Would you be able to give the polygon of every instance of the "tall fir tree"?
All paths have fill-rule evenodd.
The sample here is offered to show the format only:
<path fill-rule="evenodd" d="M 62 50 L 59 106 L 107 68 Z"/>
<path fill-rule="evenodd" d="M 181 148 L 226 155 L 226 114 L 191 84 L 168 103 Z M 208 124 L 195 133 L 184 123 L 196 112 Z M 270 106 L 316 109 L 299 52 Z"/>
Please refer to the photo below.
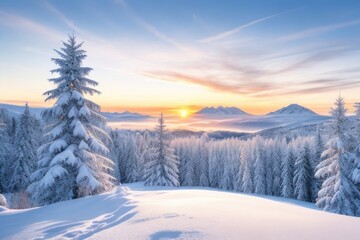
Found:
<path fill-rule="evenodd" d="M 16 129 L 16 123 L 15 119 L 10 117 L 6 109 L 0 109 L 0 192 L 10 192 L 9 185 L 10 179 L 12 174 L 11 173 L 11 163 L 13 162 L 15 150 L 14 147 L 14 141 L 15 143 L 14 137 Z"/>
<path fill-rule="evenodd" d="M 252 193 L 255 191 L 254 190 L 253 163 L 251 156 L 251 142 L 249 141 L 247 141 L 243 148 L 241 152 L 241 160 L 243 161 L 241 165 L 244 167 L 244 171 L 242 181 L 242 191 L 245 193 Z"/>
<path fill-rule="evenodd" d="M 101 94 L 94 87 L 98 85 L 96 81 L 86 78 L 92 68 L 82 66 L 82 62 L 86 57 L 85 51 L 81 49 L 83 43 L 77 44 L 74 36 L 69 36 L 68 42 L 64 42 L 61 51 L 55 50 L 61 58 L 52 58 L 53 62 L 59 66 L 50 73 L 58 73 L 59 77 L 48 80 L 55 84 L 56 88 L 43 93 L 47 96 L 46 100 L 56 99 L 55 105 L 42 114 L 47 123 L 46 132 L 44 136 L 44 143 L 39 149 L 38 169 L 32 176 L 34 182 L 27 188 L 39 205 L 95 194 L 110 189 L 113 185 L 113 178 L 109 173 L 113 166 L 113 162 L 105 156 L 108 154 L 108 149 L 99 139 L 109 138 L 108 134 L 103 130 L 106 124 L 105 118 L 99 114 L 100 106 L 85 98 L 85 94 Z"/>
<path fill-rule="evenodd" d="M 201 136 L 200 141 L 200 151 L 201 153 L 199 157 L 200 167 L 200 169 L 199 186 L 208 187 L 209 185 L 209 160 L 208 143 L 209 139 L 207 134 L 205 133 Z"/>
<path fill-rule="evenodd" d="M 2 118 L 0 118 L 0 193 L 3 193 L 5 189 L 5 171 L 6 155 L 7 151 L 8 139 L 5 130 L 5 126 L 6 126 Z"/>
<path fill-rule="evenodd" d="M 126 160 L 126 182 L 130 183 L 138 181 L 140 177 L 139 164 L 138 146 L 136 144 L 134 137 L 130 136 L 129 135 L 129 139 L 126 143 L 126 149 L 128 152 L 128 157 Z"/>
<path fill-rule="evenodd" d="M 263 152 L 264 147 L 262 141 L 259 136 L 257 136 L 255 142 L 256 140 L 255 150 L 255 154 L 254 173 L 254 177 L 255 193 L 260 194 L 266 194 L 266 163 Z"/>
<path fill-rule="evenodd" d="M 314 140 L 313 149 L 314 149 L 312 165 L 313 170 L 314 174 L 312 182 L 312 202 L 316 202 L 317 196 L 318 198 L 318 193 L 321 187 L 322 181 L 321 179 L 315 177 L 315 172 L 317 171 L 317 167 L 318 165 L 321 161 L 321 155 L 324 150 L 324 145 L 323 140 L 321 134 L 321 129 L 319 124 L 317 127 L 317 128 Z"/>
<path fill-rule="evenodd" d="M 155 129 L 156 139 L 155 137 L 154 145 L 152 150 L 152 154 L 151 161 L 147 163 L 145 173 L 145 185 L 152 186 L 179 186 L 179 179 L 178 160 L 174 153 L 174 149 L 170 147 L 170 143 L 168 137 L 166 126 L 164 122 L 163 114 L 161 113 L 158 124 Z"/>
<path fill-rule="evenodd" d="M 282 173 L 281 192 L 281 196 L 287 198 L 292 198 L 294 195 L 294 187 L 293 183 L 294 179 L 294 171 L 295 157 L 294 150 L 292 144 L 288 144 L 287 151 L 285 156 L 282 161 L 282 170 L 281 175 Z"/>
<path fill-rule="evenodd" d="M 28 105 L 26 103 L 25 109 L 20 118 L 19 126 L 18 126 L 17 130 L 15 148 L 16 149 L 15 154 L 14 160 L 11 164 L 11 168 L 13 171 L 10 180 L 9 188 L 11 192 L 18 192 L 23 191 L 29 186 L 30 182 L 30 178 L 31 174 L 35 171 L 36 161 L 36 151 L 38 144 L 37 134 L 41 131 L 37 125 L 37 121 L 34 116 L 31 115 Z"/>
<path fill-rule="evenodd" d="M 296 199 L 304 201 L 311 201 L 311 188 L 312 184 L 311 182 L 313 178 L 313 173 L 311 163 L 311 156 L 310 147 L 308 142 L 304 142 L 302 147 L 301 148 L 300 153 L 295 163 L 294 180 L 294 195 Z"/>
<path fill-rule="evenodd" d="M 360 192 L 352 181 L 351 176 L 353 172 L 353 160 L 354 156 L 347 151 L 347 138 L 346 134 L 348 126 L 347 119 L 345 115 L 346 111 L 345 104 L 343 98 L 339 97 L 335 103 L 335 108 L 331 108 L 331 113 L 334 118 L 332 125 L 331 138 L 326 144 L 326 148 L 322 155 L 323 159 L 319 164 L 317 168 L 316 177 L 324 179 L 321 189 L 318 194 L 316 205 L 326 211 L 347 215 L 357 215 L 359 210 L 359 206 Z"/>

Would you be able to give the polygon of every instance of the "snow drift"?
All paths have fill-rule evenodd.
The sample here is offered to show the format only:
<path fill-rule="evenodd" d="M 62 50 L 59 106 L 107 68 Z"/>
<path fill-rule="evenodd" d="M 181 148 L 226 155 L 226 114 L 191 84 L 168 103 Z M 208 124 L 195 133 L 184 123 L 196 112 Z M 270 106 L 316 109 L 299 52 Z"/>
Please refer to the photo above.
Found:
<path fill-rule="evenodd" d="M 0 239 L 132 239 L 281 239 L 358 239 L 359 235 L 360 218 L 350 217 L 328 213 L 316 209 L 313 204 L 281 198 L 239 194 L 203 188 L 185 188 L 143 187 L 142 183 L 122 185 L 110 192 L 80 199 L 62 202 L 42 207 L 23 210 L 6 210 L 0 213 Z"/>

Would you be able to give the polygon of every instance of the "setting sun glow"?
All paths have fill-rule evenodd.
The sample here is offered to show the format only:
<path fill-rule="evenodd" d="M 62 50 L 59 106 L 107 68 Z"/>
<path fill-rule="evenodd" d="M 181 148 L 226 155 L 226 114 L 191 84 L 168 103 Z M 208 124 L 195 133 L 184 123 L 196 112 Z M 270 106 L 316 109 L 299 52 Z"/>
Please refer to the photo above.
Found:
<path fill-rule="evenodd" d="M 185 109 L 181 109 L 180 111 L 180 115 L 183 119 L 184 118 L 188 117 L 189 113 L 189 111 Z"/>

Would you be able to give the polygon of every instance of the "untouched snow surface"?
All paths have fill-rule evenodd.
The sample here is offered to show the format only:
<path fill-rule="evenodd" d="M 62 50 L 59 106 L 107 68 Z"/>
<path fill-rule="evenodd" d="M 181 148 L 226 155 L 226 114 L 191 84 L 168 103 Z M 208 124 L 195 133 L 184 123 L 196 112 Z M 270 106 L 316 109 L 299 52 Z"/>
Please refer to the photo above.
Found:
<path fill-rule="evenodd" d="M 180 188 L 176 189 L 156 187 L 150 188 L 144 187 L 142 183 L 122 185 L 110 192 L 95 196 L 69 201 L 62 202 L 42 207 L 24 210 L 8 210 L 0 213 L 0 239 L 127 239 L 148 239 L 152 240 L 167 239 L 309 239 L 359 239 L 360 218 L 343 216 L 320 211 L 315 208 L 313 204 L 298 201 L 272 197 L 263 197 L 220 191 L 204 188 Z"/>

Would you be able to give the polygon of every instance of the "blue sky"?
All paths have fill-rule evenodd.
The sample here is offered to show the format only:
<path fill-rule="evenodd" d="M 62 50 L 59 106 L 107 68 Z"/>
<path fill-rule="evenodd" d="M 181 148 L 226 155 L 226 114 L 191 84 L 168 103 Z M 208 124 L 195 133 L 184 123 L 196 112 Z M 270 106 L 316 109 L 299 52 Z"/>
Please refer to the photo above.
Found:
<path fill-rule="evenodd" d="M 93 98 L 107 110 L 131 110 L 143 112 L 153 112 L 183 108 L 196 109 L 204 106 L 215 105 L 236 106 L 253 113 L 264 113 L 284 105 L 297 102 L 325 114 L 340 91 L 350 105 L 359 100 L 358 93 L 360 89 L 360 1 L 270 1 L 159 0 L 67 1 L 14 1 L 2 0 L 0 4 L 0 102 L 21 103 L 28 101 L 33 105 L 43 106 L 51 103 L 44 103 L 42 93 L 53 86 L 46 80 L 51 77 L 49 71 L 55 67 L 49 58 L 56 56 L 52 49 L 61 47 L 61 40 L 66 40 L 68 34 L 74 31 L 79 41 L 85 41 L 84 48 L 89 52 L 84 64 L 94 68 L 90 77 L 99 82 L 102 95 Z"/>

